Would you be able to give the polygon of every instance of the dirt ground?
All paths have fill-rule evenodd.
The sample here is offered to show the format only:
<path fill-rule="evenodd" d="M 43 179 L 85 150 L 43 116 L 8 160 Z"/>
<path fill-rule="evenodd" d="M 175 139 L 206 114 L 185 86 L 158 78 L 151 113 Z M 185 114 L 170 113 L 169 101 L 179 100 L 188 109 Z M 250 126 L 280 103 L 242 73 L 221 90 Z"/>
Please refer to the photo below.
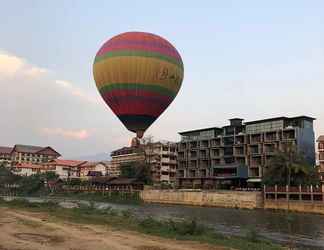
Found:
<path fill-rule="evenodd" d="M 34 213 L 23 211 L 16 211 L 3 208 L 0 208 L 0 250 L 58 250 L 56 249 L 68 250 L 159 250 L 224 250 L 229 248 L 218 247 L 191 242 L 186 242 L 160 238 L 127 231 L 116 231 L 108 227 L 83 224 L 76 224 L 50 220 L 46 214 L 42 213 Z"/>

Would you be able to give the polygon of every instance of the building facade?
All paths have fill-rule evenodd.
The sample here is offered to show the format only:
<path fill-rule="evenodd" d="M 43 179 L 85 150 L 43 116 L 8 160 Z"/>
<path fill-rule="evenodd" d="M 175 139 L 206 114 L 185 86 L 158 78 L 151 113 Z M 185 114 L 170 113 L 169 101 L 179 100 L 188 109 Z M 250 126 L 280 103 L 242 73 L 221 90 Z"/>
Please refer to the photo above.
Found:
<path fill-rule="evenodd" d="M 17 174 L 15 175 L 26 176 L 30 176 L 36 174 L 38 174 L 44 172 L 44 166 L 36 164 L 30 163 L 19 163 L 21 164 L 16 164 L 16 165 L 12 167 L 12 173 Z"/>
<path fill-rule="evenodd" d="M 80 178 L 86 180 L 94 174 L 95 174 L 98 176 L 106 176 L 107 174 L 107 165 L 103 162 L 87 162 L 79 166 L 80 172 Z"/>
<path fill-rule="evenodd" d="M 324 135 L 322 135 L 317 139 L 318 147 L 318 155 L 319 169 L 321 181 L 324 182 Z"/>
<path fill-rule="evenodd" d="M 158 184 L 162 183 L 175 184 L 176 182 L 177 155 L 176 148 L 176 144 L 171 142 L 157 142 L 146 145 L 145 149 L 146 155 L 146 162 L 150 164 L 151 170 L 151 174 L 153 183 Z"/>
<path fill-rule="evenodd" d="M 54 159 L 54 160 L 45 164 L 46 168 L 47 166 L 47 171 L 52 171 L 56 173 L 59 177 L 61 180 L 76 179 L 80 178 L 80 168 L 82 165 L 87 163 L 87 161 L 70 160 L 58 159 Z"/>
<path fill-rule="evenodd" d="M 138 147 L 125 147 L 118 150 L 112 152 L 111 155 L 112 159 L 110 168 L 116 173 L 115 177 L 120 175 L 120 169 L 122 165 L 138 162 L 145 162 L 149 164 L 151 171 L 152 180 L 154 184 L 166 183 L 173 184 L 176 182 L 176 175 L 177 159 L 176 144 L 169 142 L 155 142 L 151 143 L 147 143 L 146 145 L 141 145 Z M 110 176 L 114 176 L 113 174 L 107 174 Z"/>
<path fill-rule="evenodd" d="M 0 163 L 5 163 L 3 164 L 10 165 L 11 163 L 11 152 L 13 148 L 9 147 L 1 147 L 0 145 Z"/>
<path fill-rule="evenodd" d="M 11 160 L 12 164 L 29 163 L 41 163 L 48 162 L 57 158 L 61 155 L 56 151 L 52 148 L 48 146 L 47 147 L 43 147 L 27 145 L 15 145 L 12 150 L 11 153 Z"/>
<path fill-rule="evenodd" d="M 195 188 L 213 188 L 224 185 L 229 186 L 246 185 L 246 183 L 250 183 L 256 186 L 260 185 L 264 171 L 277 151 L 281 151 L 288 145 L 293 145 L 297 150 L 303 154 L 308 162 L 313 165 L 315 164 L 315 152 L 313 122 L 314 118 L 305 116 L 297 117 L 279 117 L 243 123 L 243 119 L 238 118 L 230 119 L 230 124 L 221 128 L 217 127 L 180 132 L 181 140 L 178 144 L 178 167 L 177 174 L 178 184 L 180 187 Z"/>
<path fill-rule="evenodd" d="M 121 172 L 121 166 L 124 165 L 139 162 L 144 162 L 145 158 L 145 156 L 144 151 L 137 147 L 123 147 L 123 148 L 116 150 L 111 153 L 111 157 L 112 159 L 109 166 L 108 165 L 107 171 L 109 176 L 120 176 Z"/>

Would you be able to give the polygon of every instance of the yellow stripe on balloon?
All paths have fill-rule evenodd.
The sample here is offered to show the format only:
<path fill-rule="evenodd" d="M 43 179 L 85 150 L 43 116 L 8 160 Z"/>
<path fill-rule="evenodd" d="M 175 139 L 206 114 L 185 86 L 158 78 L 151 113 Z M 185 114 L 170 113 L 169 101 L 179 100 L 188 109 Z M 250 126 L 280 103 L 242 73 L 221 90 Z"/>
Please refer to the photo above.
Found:
<path fill-rule="evenodd" d="M 180 88 L 183 76 L 183 70 L 178 66 L 174 64 L 154 58 L 131 56 L 127 57 L 123 56 L 121 57 L 107 58 L 107 59 L 94 63 L 93 68 L 94 76 L 98 89 L 111 84 L 122 83 L 120 84 L 135 83 L 157 85 L 168 89 L 177 93 Z"/>

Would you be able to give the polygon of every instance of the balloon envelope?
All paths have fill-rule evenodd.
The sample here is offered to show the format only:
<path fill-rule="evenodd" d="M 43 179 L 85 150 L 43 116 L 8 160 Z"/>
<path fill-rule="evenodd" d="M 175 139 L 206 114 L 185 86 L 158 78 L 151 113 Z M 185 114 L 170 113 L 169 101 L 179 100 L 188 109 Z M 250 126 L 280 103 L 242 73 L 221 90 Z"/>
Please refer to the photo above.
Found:
<path fill-rule="evenodd" d="M 181 86 L 183 78 L 183 62 L 177 50 L 166 40 L 159 36 L 150 33 L 138 32 L 127 32 L 116 36 L 105 42 L 96 55 L 93 67 L 94 78 L 98 89 L 103 99 L 129 131 L 138 133 L 140 138 L 146 129 L 156 120 L 175 98 Z"/>

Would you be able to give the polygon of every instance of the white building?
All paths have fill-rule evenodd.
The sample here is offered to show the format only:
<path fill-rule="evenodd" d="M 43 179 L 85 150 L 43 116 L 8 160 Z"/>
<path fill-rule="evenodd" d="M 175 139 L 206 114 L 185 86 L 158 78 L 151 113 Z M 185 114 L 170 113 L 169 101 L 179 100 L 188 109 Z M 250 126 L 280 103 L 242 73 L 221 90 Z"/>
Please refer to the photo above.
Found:
<path fill-rule="evenodd" d="M 43 172 L 44 168 L 45 167 L 40 165 L 29 163 L 21 163 L 16 165 L 12 168 L 12 172 L 17 175 L 24 176 L 31 176 L 31 175 Z"/>
<path fill-rule="evenodd" d="M 80 168 L 83 164 L 87 163 L 87 161 L 67 160 L 60 159 L 56 159 L 46 164 L 48 166 L 48 170 L 51 171 L 55 171 L 55 172 L 59 177 L 61 180 L 70 179 L 80 178 Z"/>

